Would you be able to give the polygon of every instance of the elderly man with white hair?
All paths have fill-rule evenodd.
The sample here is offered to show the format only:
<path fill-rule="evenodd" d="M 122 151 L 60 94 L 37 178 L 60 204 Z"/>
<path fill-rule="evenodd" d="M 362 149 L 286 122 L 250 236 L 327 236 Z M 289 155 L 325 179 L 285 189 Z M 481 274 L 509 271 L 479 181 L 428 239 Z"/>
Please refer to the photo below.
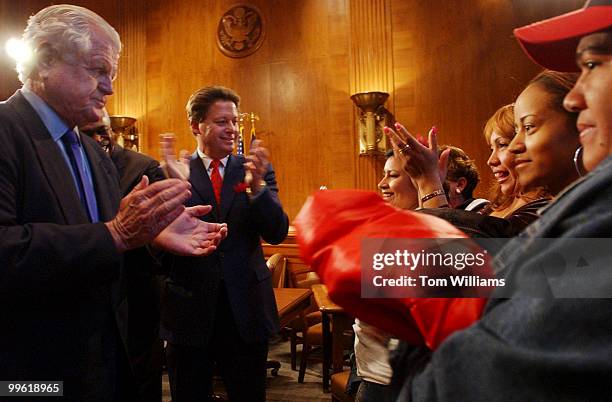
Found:
<path fill-rule="evenodd" d="M 116 74 L 121 44 L 117 32 L 97 14 L 78 6 L 58 5 L 45 8 L 29 19 L 22 38 L 32 51 L 33 59 L 17 63 L 23 87 L 0 106 L 0 285 L 0 296 L 2 331 L 0 337 L 0 379 L 7 381 L 63 381 L 64 400 L 85 401 L 120 401 L 132 399 L 131 373 L 126 352 L 126 303 L 122 288 L 122 253 L 149 244 L 182 255 L 204 255 L 213 251 L 226 232 L 224 225 L 201 222 L 197 217 L 210 211 L 210 206 L 183 207 L 183 203 L 190 197 L 190 184 L 180 180 L 163 180 L 150 185 L 145 177 L 122 201 L 116 171 L 111 161 L 93 140 L 79 134 L 76 127 L 99 120 L 108 95 L 113 93 L 112 82 Z"/>

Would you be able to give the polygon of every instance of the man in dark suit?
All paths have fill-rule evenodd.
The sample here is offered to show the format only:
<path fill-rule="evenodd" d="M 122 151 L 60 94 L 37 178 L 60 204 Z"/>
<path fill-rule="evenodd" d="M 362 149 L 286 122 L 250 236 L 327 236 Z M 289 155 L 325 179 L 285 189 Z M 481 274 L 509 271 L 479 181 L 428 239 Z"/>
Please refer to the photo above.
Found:
<path fill-rule="evenodd" d="M 148 402 L 162 401 L 163 343 L 159 336 L 161 279 L 159 262 L 151 254 L 147 248 L 143 247 L 127 252 L 124 257 L 124 264 L 126 276 L 126 289 L 128 305 L 128 334 L 127 343 L 130 360 L 134 373 L 136 392 L 135 401 Z M 95 140 L 109 155 L 118 172 L 121 192 L 123 196 L 129 194 L 143 176 L 147 176 L 151 183 L 163 180 L 166 178 L 158 162 L 147 155 L 124 148 L 116 143 L 107 111 L 103 109 L 103 118 L 94 123 L 81 127 L 81 132 Z"/>
<path fill-rule="evenodd" d="M 105 108 L 102 111 L 103 115 L 101 119 L 93 123 L 80 127 L 82 133 L 94 139 L 110 157 L 118 173 L 121 192 L 123 196 L 127 195 L 140 181 L 143 176 L 147 176 L 150 183 L 158 181 L 164 180 L 166 177 L 158 161 L 145 154 L 126 149 L 118 144 L 115 139 L 115 133 L 112 131 L 110 118 Z"/>
<path fill-rule="evenodd" d="M 125 348 L 126 301 L 121 288 L 123 253 L 155 240 L 157 246 L 183 254 L 205 254 L 215 249 L 214 244 L 222 235 L 220 225 L 203 226 L 197 216 L 208 211 L 207 207 L 186 210 L 182 204 L 190 197 L 190 184 L 175 180 L 167 180 L 149 185 L 145 177 L 128 196 L 121 200 L 115 168 L 110 160 L 92 139 L 79 136 L 76 127 L 99 119 L 107 96 L 111 94 L 121 43 L 115 30 L 98 15 L 84 8 L 70 5 L 58 5 L 45 8 L 29 19 L 23 38 L 32 51 L 31 59 L 18 61 L 18 72 L 24 87 L 0 105 L 0 279 L 0 379 L 7 381 L 63 381 L 64 401 L 131 401 L 130 371 Z"/>
<path fill-rule="evenodd" d="M 278 331 L 278 314 L 271 283 L 270 273 L 265 263 L 260 237 L 273 245 L 283 241 L 288 232 L 288 218 L 280 204 L 274 172 L 268 160 L 268 151 L 255 142 L 248 157 L 232 155 L 234 141 L 236 137 L 239 99 L 236 93 L 224 87 L 205 87 L 194 93 L 188 101 L 187 110 L 192 131 L 197 140 L 198 149 L 192 156 L 186 173 L 193 188 L 193 195 L 188 204 L 210 203 L 214 210 L 203 218 L 211 222 L 223 222 L 228 224 L 228 236 L 213 254 L 202 258 L 179 257 L 171 262 L 162 305 L 162 337 L 168 341 L 167 358 L 172 396 L 174 402 L 203 401 L 211 395 L 212 388 L 211 381 L 215 365 L 225 384 L 230 401 L 265 401 L 266 363 L 269 337 Z M 245 185 L 245 172 L 253 179 Z M 172 175 L 172 161 L 166 157 Z"/>

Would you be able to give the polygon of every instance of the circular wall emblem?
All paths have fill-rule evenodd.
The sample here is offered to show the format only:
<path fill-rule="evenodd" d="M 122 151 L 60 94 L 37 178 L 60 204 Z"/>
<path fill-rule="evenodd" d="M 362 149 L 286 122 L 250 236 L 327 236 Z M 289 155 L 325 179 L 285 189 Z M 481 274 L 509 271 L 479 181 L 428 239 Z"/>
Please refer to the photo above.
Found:
<path fill-rule="evenodd" d="M 219 22 L 217 28 L 217 44 L 220 50 L 227 56 L 237 58 L 244 57 L 253 53 L 261 46 L 264 38 L 264 25 L 259 11 L 256 7 L 251 5 L 240 4 L 232 7 L 224 13 Z"/>

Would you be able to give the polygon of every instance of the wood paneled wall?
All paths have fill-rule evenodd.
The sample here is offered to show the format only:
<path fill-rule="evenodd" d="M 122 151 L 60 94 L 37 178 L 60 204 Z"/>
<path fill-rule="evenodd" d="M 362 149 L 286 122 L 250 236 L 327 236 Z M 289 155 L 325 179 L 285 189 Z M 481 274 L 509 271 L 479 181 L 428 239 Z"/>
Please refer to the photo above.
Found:
<path fill-rule="evenodd" d="M 147 114 L 147 92 L 146 69 L 147 64 L 146 49 L 146 35 L 147 19 L 146 4 L 146 0 L 131 0 L 122 2 L 114 11 L 115 26 L 121 37 L 123 45 L 120 62 L 119 74 L 114 86 L 115 94 L 111 97 L 112 103 L 109 107 L 110 115 L 125 115 L 137 118 L 136 127 L 141 136 L 140 143 L 142 149 L 148 149 L 156 143 L 151 144 L 147 132 L 146 120 Z"/>
<path fill-rule="evenodd" d="M 352 188 L 355 182 L 356 144 L 354 136 L 352 103 L 349 98 L 348 43 L 349 33 L 346 1 L 260 1 L 250 2 L 259 8 L 266 24 L 266 38 L 260 49 L 249 57 L 238 59 L 226 57 L 217 49 L 214 37 L 219 17 L 235 2 L 231 1 L 198 1 L 168 1 L 160 4 L 149 14 L 147 36 L 148 133 L 150 138 L 161 132 L 170 131 L 179 135 L 181 147 L 193 150 L 196 143 L 188 127 L 184 107 L 189 95 L 204 85 L 219 84 L 234 88 L 242 97 L 241 110 L 256 112 L 260 117 L 257 131 L 271 152 L 271 158 L 276 170 L 283 203 L 291 217 L 295 215 L 309 193 L 323 185 L 333 188 Z"/>
<path fill-rule="evenodd" d="M 390 2 L 386 0 L 350 0 L 349 16 L 350 34 L 349 38 L 350 50 L 350 58 L 349 69 L 350 81 L 349 94 L 374 91 L 385 92 L 390 94 L 385 106 L 393 114 L 394 97 L 391 16 Z M 385 161 L 384 154 L 376 157 L 357 156 L 357 169 L 355 173 L 355 188 L 374 189 L 380 180 Z M 354 121 L 357 121 L 360 112 L 355 105 L 354 109 Z M 359 127 L 355 125 L 355 132 L 359 131 Z"/>
<path fill-rule="evenodd" d="M 540 69 L 524 55 L 512 34 L 513 28 L 578 8 L 583 4 L 583 0 L 516 0 L 512 1 L 498 0 L 410 1 L 392 0 L 393 20 L 393 47 L 396 118 L 414 133 L 425 135 L 433 124 L 439 128 L 439 142 L 460 146 L 477 162 L 483 180 L 477 192 L 484 196 L 493 183 L 491 173 L 485 164 L 490 152 L 482 135 L 482 130 L 487 120 L 500 106 L 513 102 L 524 86 Z"/>
<path fill-rule="evenodd" d="M 184 107 L 188 96 L 202 85 L 221 84 L 234 88 L 242 97 L 242 110 L 259 113 L 258 131 L 270 150 L 277 173 L 283 204 L 292 219 L 309 194 L 323 184 L 332 189 L 366 187 L 373 189 L 382 163 L 357 157 L 358 143 L 355 137 L 355 110 L 349 97 L 358 85 L 357 74 L 384 74 L 391 96 L 388 106 L 414 134 L 425 134 L 431 125 L 438 125 L 442 142 L 461 146 L 476 160 L 483 176 L 482 194 L 491 181 L 485 162 L 489 152 L 480 133 L 487 118 L 500 106 L 513 100 L 523 86 L 538 70 L 523 54 L 511 34 L 514 27 L 580 7 L 583 0 L 433 0 L 428 2 L 397 0 L 251 0 L 261 11 L 266 23 L 266 40 L 257 52 L 243 59 L 227 58 L 215 47 L 215 29 L 221 14 L 236 2 L 227 0 L 131 0 L 77 1 L 98 12 L 118 29 L 124 44 L 119 75 L 109 107 L 109 112 L 137 117 L 145 152 L 157 157 L 157 134 L 168 131 L 177 133 L 181 147 L 192 150 L 196 145 L 187 123 Z M 31 0 L 22 1 L 0 0 L 0 44 L 11 35 L 19 35 L 28 16 L 51 2 Z M 5 98 L 20 86 L 3 52 L 0 58 L 0 97 Z M 358 59 L 365 54 L 380 60 Z"/>

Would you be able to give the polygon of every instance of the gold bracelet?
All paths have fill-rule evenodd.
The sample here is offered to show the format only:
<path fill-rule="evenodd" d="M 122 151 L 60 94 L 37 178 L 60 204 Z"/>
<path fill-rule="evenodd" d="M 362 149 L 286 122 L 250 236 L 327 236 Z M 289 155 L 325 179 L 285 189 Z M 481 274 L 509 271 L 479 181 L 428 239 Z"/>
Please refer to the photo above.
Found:
<path fill-rule="evenodd" d="M 426 195 L 421 198 L 421 203 L 424 203 L 429 200 L 435 197 L 443 195 L 446 195 L 445 191 L 442 189 L 438 189 L 431 193 Z"/>

